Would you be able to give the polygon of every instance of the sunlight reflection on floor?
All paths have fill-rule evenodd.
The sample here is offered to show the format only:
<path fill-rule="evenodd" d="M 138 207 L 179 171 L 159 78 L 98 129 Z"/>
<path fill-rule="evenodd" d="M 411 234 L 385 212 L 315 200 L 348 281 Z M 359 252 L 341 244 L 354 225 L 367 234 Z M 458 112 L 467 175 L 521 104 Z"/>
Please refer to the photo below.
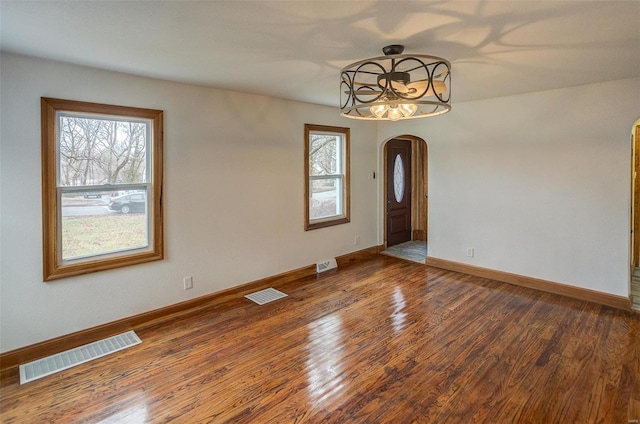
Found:
<path fill-rule="evenodd" d="M 331 402 L 339 397 L 344 387 L 344 379 L 339 377 L 343 372 L 343 340 L 342 319 L 338 314 L 332 314 L 310 324 L 310 341 L 308 345 L 309 355 L 307 362 L 308 385 L 307 390 L 314 406 L 319 407 L 326 402 Z"/>

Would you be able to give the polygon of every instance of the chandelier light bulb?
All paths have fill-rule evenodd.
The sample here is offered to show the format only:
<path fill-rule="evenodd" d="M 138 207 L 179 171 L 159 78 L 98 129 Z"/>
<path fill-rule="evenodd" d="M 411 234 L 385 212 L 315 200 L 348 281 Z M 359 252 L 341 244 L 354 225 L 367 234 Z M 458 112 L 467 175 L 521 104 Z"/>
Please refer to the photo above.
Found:
<path fill-rule="evenodd" d="M 395 104 L 395 107 L 390 107 L 387 115 L 389 120 L 393 121 L 397 121 L 398 120 L 404 116 L 400 109 Z"/>
<path fill-rule="evenodd" d="M 401 111 L 404 116 L 404 117 L 413 116 L 417 110 L 418 109 L 417 105 L 413 104 L 402 104 L 400 107 Z"/>
<path fill-rule="evenodd" d="M 371 113 L 378 118 L 382 118 L 385 114 L 387 112 L 388 106 L 386 105 L 375 105 L 377 106 L 372 106 L 370 109 Z"/>

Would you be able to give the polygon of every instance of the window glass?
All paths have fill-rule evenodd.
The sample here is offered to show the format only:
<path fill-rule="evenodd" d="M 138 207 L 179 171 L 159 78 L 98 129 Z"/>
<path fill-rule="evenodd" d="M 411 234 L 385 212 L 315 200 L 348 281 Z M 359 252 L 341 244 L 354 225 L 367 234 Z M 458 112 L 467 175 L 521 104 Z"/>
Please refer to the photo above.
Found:
<path fill-rule="evenodd" d="M 329 179 L 314 179 L 310 181 L 310 205 L 309 216 L 310 220 L 314 220 L 338 216 L 342 216 L 342 191 L 341 179 L 337 178 Z"/>

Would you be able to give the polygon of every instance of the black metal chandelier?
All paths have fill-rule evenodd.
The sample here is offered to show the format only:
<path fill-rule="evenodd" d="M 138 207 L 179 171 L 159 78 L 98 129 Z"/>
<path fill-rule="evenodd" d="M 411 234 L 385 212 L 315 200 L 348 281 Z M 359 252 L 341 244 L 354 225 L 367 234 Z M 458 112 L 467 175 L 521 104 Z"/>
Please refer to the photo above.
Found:
<path fill-rule="evenodd" d="M 351 64 L 341 70 L 340 94 L 341 114 L 347 118 L 373 120 L 389 120 L 393 121 L 433 116 L 448 112 L 451 108 L 450 100 L 451 86 L 451 65 L 449 61 L 439 57 L 423 55 L 403 55 L 404 45 L 390 45 L 383 48 L 384 56 L 368 59 Z"/>

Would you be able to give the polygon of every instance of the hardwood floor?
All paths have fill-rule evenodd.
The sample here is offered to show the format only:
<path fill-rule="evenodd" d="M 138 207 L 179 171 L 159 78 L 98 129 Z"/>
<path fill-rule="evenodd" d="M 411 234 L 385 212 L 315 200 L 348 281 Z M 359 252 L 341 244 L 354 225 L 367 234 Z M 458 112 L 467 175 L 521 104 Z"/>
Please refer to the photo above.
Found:
<path fill-rule="evenodd" d="M 640 418 L 640 317 L 619 310 L 379 255 L 375 259 L 343 267 L 339 270 L 275 286 L 290 296 L 260 307 L 241 297 L 225 304 L 198 310 L 169 322 L 138 330 L 143 344 L 22 386 L 14 375 L 1 382 L 1 423 L 86 422 L 93 423 L 202 422 L 300 423 L 627 423 Z"/>

